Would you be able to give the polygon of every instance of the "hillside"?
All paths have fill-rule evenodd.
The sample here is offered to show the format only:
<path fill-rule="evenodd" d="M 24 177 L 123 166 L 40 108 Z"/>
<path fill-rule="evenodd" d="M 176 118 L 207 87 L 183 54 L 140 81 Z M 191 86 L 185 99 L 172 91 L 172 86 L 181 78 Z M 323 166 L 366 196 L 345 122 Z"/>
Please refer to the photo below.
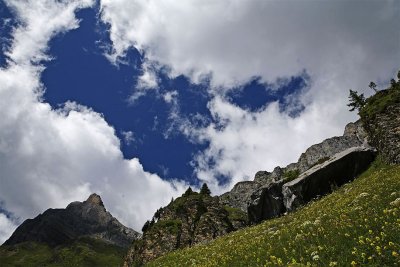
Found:
<path fill-rule="evenodd" d="M 35 267 L 39 266 L 46 267 L 68 267 L 72 266 L 89 267 L 95 266 L 99 267 L 122 266 L 123 258 L 126 253 L 127 249 L 90 238 L 82 238 L 70 244 L 55 246 L 57 247 L 51 247 L 45 244 L 36 242 L 25 242 L 10 246 L 0 246 L 0 252 L 1 266 L 14 267 Z"/>
<path fill-rule="evenodd" d="M 165 207 L 158 209 L 155 213 L 152 220 L 147 222 L 143 228 L 143 234 L 142 238 L 135 241 L 128 253 L 123 266 L 141 266 L 142 264 L 154 259 L 174 250 L 208 242 L 215 238 L 225 235 L 228 233 L 247 226 L 247 214 L 241 210 L 224 206 L 220 203 L 218 198 L 210 196 L 210 192 L 205 183 L 200 193 L 195 192 L 189 187 L 187 191 L 180 197 L 172 201 Z"/>
<path fill-rule="evenodd" d="M 216 240 L 209 244 L 176 251 L 150 262 L 147 266 L 286 266 L 359 266 L 367 264 L 371 266 L 400 266 L 400 165 L 385 165 L 379 158 L 372 166 L 357 179 L 351 183 L 345 185 L 333 193 L 309 204 L 297 211 L 282 217 L 266 221 L 259 225 L 234 232 Z"/>

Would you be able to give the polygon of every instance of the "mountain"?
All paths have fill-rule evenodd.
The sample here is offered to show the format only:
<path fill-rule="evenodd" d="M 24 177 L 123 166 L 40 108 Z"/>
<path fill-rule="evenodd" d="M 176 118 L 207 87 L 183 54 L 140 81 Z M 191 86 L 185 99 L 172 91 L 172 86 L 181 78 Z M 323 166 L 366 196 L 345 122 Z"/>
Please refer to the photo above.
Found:
<path fill-rule="evenodd" d="M 106 210 L 100 196 L 92 193 L 86 201 L 70 203 L 65 209 L 49 209 L 44 212 L 33 219 L 28 219 L 21 224 L 4 244 L 7 246 L 29 241 L 43 243 L 53 247 L 60 245 L 68 244 L 82 237 L 89 237 L 103 242 L 121 247 L 128 247 L 132 242 L 140 236 L 137 232 L 123 225 Z"/>
<path fill-rule="evenodd" d="M 125 261 L 124 266 L 139 266 L 149 261 L 174 250 L 193 246 L 197 244 L 204 244 L 216 238 L 224 235 L 228 233 L 244 227 L 248 225 L 246 213 L 238 209 L 223 206 L 217 197 L 210 196 L 209 192 L 203 193 L 194 192 L 189 188 L 182 196 L 174 200 L 168 205 L 156 211 L 151 222 L 147 222 L 143 228 L 143 237 L 135 241 L 128 253 Z"/>
<path fill-rule="evenodd" d="M 153 218 L 144 225 L 142 236 L 118 222 L 105 208 L 100 196 L 93 194 L 85 202 L 73 202 L 64 209 L 50 209 L 33 219 L 26 220 L 0 248 L 0 262 L 6 266 L 140 266 L 145 264 L 149 266 L 360 266 L 400 266 L 400 233 L 399 229 L 400 189 L 400 81 L 394 81 L 389 89 L 380 91 L 359 104 L 360 120 L 347 125 L 342 136 L 332 137 L 310 147 L 302 154 L 297 162 L 283 167 L 276 167 L 272 172 L 264 171 L 257 172 L 253 181 L 240 182 L 230 191 L 220 196 L 212 196 L 205 184 L 199 194 L 189 189 L 181 196 L 155 212 Z"/>
<path fill-rule="evenodd" d="M 283 216 L 265 221 L 255 226 L 244 228 L 221 237 L 208 244 L 175 251 L 149 262 L 146 266 L 282 266 L 400 266 L 400 229 L 399 225 L 400 203 L 400 165 L 387 165 L 378 157 L 371 167 L 359 177 L 353 181 L 344 185 L 332 193 L 317 200 L 314 200 L 302 208 Z"/>
<path fill-rule="evenodd" d="M 147 266 L 383 266 L 400 266 L 400 232 L 399 228 L 400 190 L 400 81 L 393 81 L 390 88 L 380 91 L 364 101 L 359 102 L 360 121 L 347 125 L 343 136 L 330 138 L 309 148 L 300 157 L 297 163 L 290 164 L 284 168 L 276 167 L 272 173 L 263 171 L 257 173 L 254 180 L 239 183 L 230 191 L 220 197 L 220 202 L 247 211 L 251 221 L 260 225 L 243 229 L 226 235 L 205 246 L 199 246 L 167 254 L 147 264 Z"/>

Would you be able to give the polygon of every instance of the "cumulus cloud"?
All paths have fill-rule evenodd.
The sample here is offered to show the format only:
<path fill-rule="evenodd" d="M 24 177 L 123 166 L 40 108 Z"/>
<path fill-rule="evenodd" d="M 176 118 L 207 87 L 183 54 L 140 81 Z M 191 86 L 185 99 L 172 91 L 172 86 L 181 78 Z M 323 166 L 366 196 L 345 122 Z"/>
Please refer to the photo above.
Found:
<path fill-rule="evenodd" d="M 11 233 L 16 229 L 17 225 L 8 218 L 7 217 L 5 214 L 0 213 L 0 243 L 2 243 L 10 236 L 10 232 Z"/>
<path fill-rule="evenodd" d="M 7 53 L 7 67 L 0 69 L 0 113 L 3 117 L 0 121 L 0 196 L 1 208 L 13 214 L 14 222 L 0 214 L 0 243 L 9 237 L 16 224 L 25 219 L 34 216 L 48 208 L 60 208 L 75 200 L 84 200 L 93 192 L 99 193 L 102 197 L 107 209 L 125 224 L 140 230 L 144 221 L 152 216 L 153 211 L 184 190 L 183 185 L 176 181 L 166 182 L 156 175 L 144 171 L 138 159 L 125 160 L 120 149 L 120 140 L 116 137 L 114 128 L 106 123 L 102 115 L 89 108 L 70 101 L 60 108 L 56 110 L 41 100 L 41 93 L 45 89 L 40 82 L 40 75 L 44 68 L 43 60 L 49 60 L 50 56 L 46 54 L 48 41 L 56 35 L 78 27 L 79 23 L 75 17 L 75 11 L 92 5 L 93 1 L 86 0 L 66 1 L 5 1 L 15 12 L 20 23 L 13 33 L 12 43 Z"/>
<path fill-rule="evenodd" d="M 400 39 L 398 27 L 400 23 L 400 2 L 392 0 L 382 1 L 238 1 L 232 0 L 212 1 L 194 0 L 190 1 L 122 0 L 101 0 L 101 19 L 110 25 L 110 37 L 113 47 L 112 57 L 121 59 L 131 47 L 138 49 L 144 56 L 146 64 L 154 64 L 163 68 L 171 78 L 184 74 L 194 83 L 201 83 L 205 78 L 210 82 L 212 98 L 208 106 L 214 117 L 215 123 L 199 128 L 184 122 L 184 127 L 179 127 L 187 136 L 210 144 L 208 149 L 197 155 L 194 161 L 199 178 L 214 183 L 214 190 L 219 191 L 217 175 L 227 175 L 234 182 L 252 177 L 257 170 L 271 168 L 275 165 L 284 165 L 296 160 L 302 151 L 308 146 L 329 136 L 341 134 L 346 123 L 357 118 L 347 111 L 346 103 L 349 87 L 370 94 L 364 89 L 371 79 L 381 86 L 385 86 L 400 65 Z M 306 108 L 298 117 L 293 118 L 279 111 L 275 102 L 256 113 L 239 108 L 227 100 L 225 92 L 233 87 L 240 87 L 256 77 L 263 83 L 279 85 L 279 78 L 300 75 L 305 71 L 310 77 L 310 88 L 298 97 Z"/>
<path fill-rule="evenodd" d="M 340 62 L 349 56 L 360 63 L 375 75 L 371 78 L 385 78 L 388 73 L 381 69 L 387 62 L 394 63 L 399 55 L 398 42 L 399 3 L 395 1 L 369 1 L 362 4 L 358 1 L 236 1 L 232 0 L 212 1 L 203 1 L 195 0 L 182 2 L 171 0 L 164 1 L 126 0 L 101 0 L 102 20 L 110 25 L 110 36 L 114 48 L 113 53 L 114 57 L 122 57 L 130 47 L 134 47 L 146 55 L 147 62 L 157 62 L 163 66 L 168 66 L 172 77 L 184 74 L 196 82 L 201 81 L 205 75 L 212 75 L 212 84 L 216 86 L 224 85 L 228 87 L 248 81 L 251 77 L 260 76 L 265 80 L 273 80 L 277 77 L 296 74 L 305 69 L 319 73 L 331 70 L 339 65 L 350 71 L 352 66 L 346 66 Z"/>

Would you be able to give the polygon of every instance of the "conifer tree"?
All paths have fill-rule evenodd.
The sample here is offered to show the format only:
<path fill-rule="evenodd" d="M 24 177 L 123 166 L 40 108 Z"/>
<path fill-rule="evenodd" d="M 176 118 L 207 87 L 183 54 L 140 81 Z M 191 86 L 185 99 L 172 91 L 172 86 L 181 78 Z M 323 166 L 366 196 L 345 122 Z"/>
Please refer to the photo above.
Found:
<path fill-rule="evenodd" d="M 376 87 L 377 85 L 373 82 L 371 81 L 369 85 L 369 89 L 370 87 L 373 91 L 374 89 L 375 94 L 377 91 Z"/>
<path fill-rule="evenodd" d="M 210 195 L 211 193 L 211 192 L 206 183 L 203 183 L 202 188 L 201 186 L 200 194 L 205 195 Z"/>
<path fill-rule="evenodd" d="M 364 106 L 366 102 L 365 98 L 363 94 L 358 94 L 357 92 L 350 89 L 350 93 L 349 98 L 350 103 L 346 106 L 348 106 L 351 108 L 350 111 L 354 111 L 355 110 L 360 111 L 361 108 L 364 107 Z"/>
<path fill-rule="evenodd" d="M 150 222 L 148 219 L 143 226 L 142 229 L 142 231 L 143 233 L 147 231 L 147 230 L 150 226 Z"/>
<path fill-rule="evenodd" d="M 188 187 L 188 188 L 183 195 L 184 196 L 188 196 L 192 194 L 193 194 L 193 189 L 192 191 L 191 187 Z"/>

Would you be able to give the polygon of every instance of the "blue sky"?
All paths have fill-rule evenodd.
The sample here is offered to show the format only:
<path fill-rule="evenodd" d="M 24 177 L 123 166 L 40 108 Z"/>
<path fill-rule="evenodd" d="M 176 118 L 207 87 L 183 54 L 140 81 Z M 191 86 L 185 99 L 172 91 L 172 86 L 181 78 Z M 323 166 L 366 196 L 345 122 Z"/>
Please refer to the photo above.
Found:
<path fill-rule="evenodd" d="M 63 207 L 72 201 L 85 199 L 92 192 L 99 193 L 110 212 L 128 226 L 139 229 L 158 207 L 164 205 L 190 185 L 196 187 L 207 181 L 214 194 L 221 194 L 240 181 L 252 179 L 257 170 L 268 170 L 294 162 L 307 147 L 328 137 L 341 134 L 345 124 L 358 118 L 346 106 L 348 89 L 352 88 L 370 94 L 366 86 L 372 79 L 383 88 L 397 71 L 400 57 L 398 24 L 399 20 L 399 2 L 393 1 L 336 1 L 268 1 L 188 1 L 184 3 L 177 1 L 108 0 L 36 1 L 5 0 L 0 2 L 0 67 L 0 111 L 3 116 L 0 126 L 0 230 L 0 242 L 4 241 L 19 223 L 49 208 Z"/>
<path fill-rule="evenodd" d="M 76 15 L 81 21 L 79 28 L 54 38 L 50 44 L 49 54 L 55 58 L 47 64 L 42 76 L 42 81 L 46 89 L 43 99 L 55 108 L 67 101 L 73 101 L 92 108 L 97 112 L 102 113 L 108 123 L 115 127 L 118 136 L 122 141 L 121 148 L 125 158 L 139 157 L 146 171 L 159 174 L 162 178 L 180 178 L 194 185 L 198 182 L 193 172 L 194 168 L 191 163 L 194 152 L 204 150 L 208 143 L 200 144 L 191 142 L 176 130 L 165 136 L 172 123 L 168 118 L 171 108 L 160 95 L 173 91 L 178 91 L 180 115 L 189 118 L 196 114 L 200 114 L 208 120 L 212 120 L 210 113 L 207 108 L 207 103 L 210 99 L 207 90 L 209 84 L 194 85 L 183 75 L 171 79 L 162 73 L 158 73 L 160 81 L 157 93 L 153 92 L 146 94 L 133 103 L 129 99 L 135 89 L 138 77 L 141 73 L 142 56 L 134 47 L 130 49 L 124 59 L 124 63 L 116 66 L 106 59 L 103 54 L 110 41 L 107 35 L 107 26 L 97 21 L 99 9 L 92 8 L 79 11 Z M 228 95 L 230 102 L 248 110 L 255 111 L 263 108 L 268 102 L 279 101 L 280 110 L 285 111 L 287 104 L 285 99 L 286 95 L 296 95 L 298 90 L 302 90 L 308 77 L 304 74 L 297 77 L 289 77 L 285 85 L 272 91 L 268 88 L 268 84 L 262 83 L 256 78 L 237 88 L 232 88 Z M 133 140 L 126 141 L 123 132 L 133 132 Z M 292 116 L 296 116 L 305 107 L 290 112 Z"/>

